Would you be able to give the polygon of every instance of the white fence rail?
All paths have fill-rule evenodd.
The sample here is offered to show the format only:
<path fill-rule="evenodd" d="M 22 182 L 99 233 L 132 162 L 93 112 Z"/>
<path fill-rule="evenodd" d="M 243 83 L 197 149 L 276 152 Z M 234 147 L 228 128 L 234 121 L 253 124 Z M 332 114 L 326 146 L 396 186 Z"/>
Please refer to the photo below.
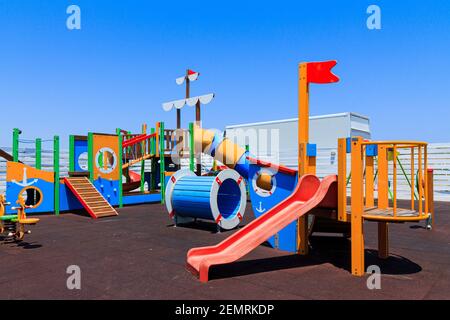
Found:
<path fill-rule="evenodd" d="M 434 169 L 434 180 L 435 200 L 442 201 L 450 201 L 450 143 L 443 144 L 428 144 L 428 167 Z M 324 176 L 337 173 L 337 148 L 318 148 L 317 153 L 317 175 L 322 178 Z M 280 163 L 290 168 L 297 169 L 297 150 L 283 150 L 274 155 L 266 154 L 261 154 L 255 155 L 259 158 L 276 163 Z M 410 188 L 407 180 L 398 165 L 397 169 L 398 189 L 398 199 L 408 199 L 410 196 Z M 35 162 L 35 150 L 31 148 L 19 149 L 19 159 L 29 165 L 34 166 Z M 42 170 L 53 171 L 53 152 L 50 150 L 42 150 Z M 69 154 L 67 149 L 60 152 L 60 172 L 62 177 L 67 176 L 69 169 Z M 410 171 L 410 151 L 405 149 L 400 149 L 399 159 L 408 175 Z M 6 186 L 6 161 L 0 157 L 0 193 L 5 192 Z M 204 172 L 212 166 L 212 158 L 206 155 L 202 156 L 202 168 Z M 181 159 L 182 167 L 187 167 L 189 164 L 189 159 Z M 132 171 L 140 172 L 140 163 L 131 167 Z M 150 162 L 146 161 L 146 172 L 150 171 Z M 5 151 L 11 153 L 11 148 L 1 148 Z M 392 182 L 392 165 L 390 171 L 390 179 Z M 350 172 L 350 166 L 347 171 Z M 417 163 L 415 167 L 417 170 Z"/>

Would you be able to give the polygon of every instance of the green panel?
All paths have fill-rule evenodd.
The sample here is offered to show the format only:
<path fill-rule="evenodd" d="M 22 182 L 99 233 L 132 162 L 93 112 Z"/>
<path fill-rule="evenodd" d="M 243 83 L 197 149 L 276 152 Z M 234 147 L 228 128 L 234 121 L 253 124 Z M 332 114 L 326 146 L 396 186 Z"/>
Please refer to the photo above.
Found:
<path fill-rule="evenodd" d="M 93 145 L 93 133 L 88 133 L 88 168 L 91 182 L 93 182 L 94 178 L 94 164 Z"/>
<path fill-rule="evenodd" d="M 75 158 L 75 136 L 71 135 L 70 134 L 69 141 L 69 170 L 70 172 L 74 172 L 75 170 L 75 161 L 74 156 Z"/>
<path fill-rule="evenodd" d="M 14 162 L 18 162 L 19 160 L 19 136 L 21 132 L 20 129 L 16 128 L 14 128 L 13 131 L 13 160 Z"/>
<path fill-rule="evenodd" d="M 160 139 L 159 144 L 160 148 L 159 152 L 160 156 L 160 171 L 161 199 L 161 203 L 164 204 L 165 194 L 165 168 L 164 147 L 164 123 L 160 121 L 160 131 L 159 135 Z"/>
<path fill-rule="evenodd" d="M 153 157 L 150 159 L 151 163 L 151 173 L 150 190 L 153 191 L 156 189 L 156 173 L 155 175 L 156 169 L 156 161 L 157 161 L 155 157 Z M 152 138 L 151 141 L 151 153 L 152 155 L 156 155 L 156 138 Z M 151 128 L 150 132 L 153 134 L 156 132 L 155 128 Z"/>
<path fill-rule="evenodd" d="M 60 188 L 59 184 L 60 176 L 60 145 L 59 138 L 58 136 L 54 136 L 54 167 L 55 179 L 54 198 L 55 204 L 54 202 L 55 214 L 59 216 L 60 210 Z"/>
<path fill-rule="evenodd" d="M 42 139 L 38 138 L 35 141 L 35 168 L 41 170 L 42 166 Z"/>
<path fill-rule="evenodd" d="M 156 154 L 156 140 L 153 136 L 151 139 L 151 152 L 153 155 Z M 150 133 L 153 134 L 155 133 L 155 128 L 151 128 Z"/>
<path fill-rule="evenodd" d="M 194 162 L 195 154 L 194 149 L 195 149 L 194 130 L 194 125 L 195 124 L 191 123 L 189 125 L 189 135 L 190 139 L 189 143 L 190 159 L 190 170 L 193 172 L 195 172 L 195 160 Z"/>
<path fill-rule="evenodd" d="M 117 127 L 116 132 L 117 136 L 118 134 L 118 145 L 119 143 L 118 151 L 118 156 L 119 166 L 122 166 L 123 162 L 123 146 L 122 148 L 123 141 L 123 137 L 121 134 L 121 129 Z M 123 208 L 123 194 L 122 175 L 122 170 L 120 167 L 118 171 L 119 179 L 119 208 Z"/>
<path fill-rule="evenodd" d="M 140 172 L 141 176 L 140 187 L 140 191 L 143 192 L 145 191 L 145 160 L 142 160 L 141 163 L 141 170 Z M 145 148 L 145 142 L 144 140 L 141 144 L 142 153 L 141 151 L 142 156 L 146 155 L 145 154 L 146 149 Z M 143 135 L 147 133 L 143 131 Z"/>

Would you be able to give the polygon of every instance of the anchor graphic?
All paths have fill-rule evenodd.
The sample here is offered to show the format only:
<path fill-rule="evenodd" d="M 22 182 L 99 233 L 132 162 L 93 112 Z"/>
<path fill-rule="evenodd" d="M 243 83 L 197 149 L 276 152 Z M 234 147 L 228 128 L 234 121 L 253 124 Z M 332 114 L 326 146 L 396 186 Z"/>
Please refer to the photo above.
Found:
<path fill-rule="evenodd" d="M 262 208 L 262 203 L 260 200 L 259 204 L 259 208 L 254 209 L 260 213 L 262 213 L 266 211 L 266 209 L 264 208 Z"/>
<path fill-rule="evenodd" d="M 23 181 L 21 183 L 16 181 L 17 180 L 12 180 L 12 182 L 19 186 L 24 187 L 28 187 L 32 185 L 38 181 L 38 179 L 34 179 L 30 182 L 28 182 L 27 177 L 27 168 L 24 167 L 23 170 Z"/>

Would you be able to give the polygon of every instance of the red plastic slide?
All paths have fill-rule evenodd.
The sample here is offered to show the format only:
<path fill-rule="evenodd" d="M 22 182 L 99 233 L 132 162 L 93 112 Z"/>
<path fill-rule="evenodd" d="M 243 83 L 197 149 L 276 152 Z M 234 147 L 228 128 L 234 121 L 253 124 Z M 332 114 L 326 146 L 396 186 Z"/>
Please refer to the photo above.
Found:
<path fill-rule="evenodd" d="M 129 170 L 128 175 L 129 173 L 130 181 L 127 183 L 123 184 L 123 191 L 125 191 L 125 192 L 134 190 L 140 187 L 141 183 L 141 175 L 138 174 L 131 170 Z"/>
<path fill-rule="evenodd" d="M 208 273 L 210 266 L 214 265 L 230 263 L 239 259 L 248 253 L 289 224 L 319 205 L 325 198 L 329 189 L 337 180 L 337 176 L 327 176 L 321 182 L 315 175 L 305 175 L 300 180 L 294 192 L 282 202 L 223 241 L 215 246 L 195 248 L 191 249 L 187 255 L 187 265 L 188 269 L 199 276 L 201 282 L 208 282 Z"/>

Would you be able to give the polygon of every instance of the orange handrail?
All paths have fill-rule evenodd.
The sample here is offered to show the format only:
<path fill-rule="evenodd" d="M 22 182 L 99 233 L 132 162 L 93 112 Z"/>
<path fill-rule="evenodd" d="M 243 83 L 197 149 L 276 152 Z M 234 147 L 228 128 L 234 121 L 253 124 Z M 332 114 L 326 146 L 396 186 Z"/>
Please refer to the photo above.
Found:
<path fill-rule="evenodd" d="M 358 189 L 363 186 L 355 195 L 361 193 L 366 199 L 366 207 L 372 203 L 373 191 L 373 181 L 369 181 L 371 174 L 372 159 L 366 155 L 366 147 L 370 145 L 378 145 L 378 209 L 380 209 L 379 213 L 384 211 L 383 216 L 361 212 L 365 219 L 383 221 L 416 221 L 425 219 L 429 217 L 430 212 L 429 191 L 430 185 L 428 174 L 427 143 L 419 141 L 365 141 L 360 138 L 352 138 L 352 148 L 356 146 L 361 149 L 361 156 L 352 153 L 352 165 L 355 161 L 360 163 L 354 168 L 363 168 L 367 176 L 362 178 L 362 182 L 357 182 L 354 173 L 352 176 L 352 182 L 351 189 L 355 187 Z M 398 174 L 397 151 L 402 148 L 406 148 L 410 149 L 411 186 L 411 210 L 417 213 L 405 216 L 399 213 L 406 211 L 398 208 Z M 392 161 L 392 201 L 390 205 L 388 193 L 390 192 L 388 184 L 389 166 L 389 161 Z M 418 182 L 417 187 L 419 195 L 418 200 L 418 207 L 415 211 L 415 188 L 414 183 L 416 163 L 417 163 L 417 176 Z M 388 152 L 394 155 L 388 158 Z M 417 154 L 414 149 L 418 149 Z M 341 207 L 341 211 L 346 210 Z"/>

